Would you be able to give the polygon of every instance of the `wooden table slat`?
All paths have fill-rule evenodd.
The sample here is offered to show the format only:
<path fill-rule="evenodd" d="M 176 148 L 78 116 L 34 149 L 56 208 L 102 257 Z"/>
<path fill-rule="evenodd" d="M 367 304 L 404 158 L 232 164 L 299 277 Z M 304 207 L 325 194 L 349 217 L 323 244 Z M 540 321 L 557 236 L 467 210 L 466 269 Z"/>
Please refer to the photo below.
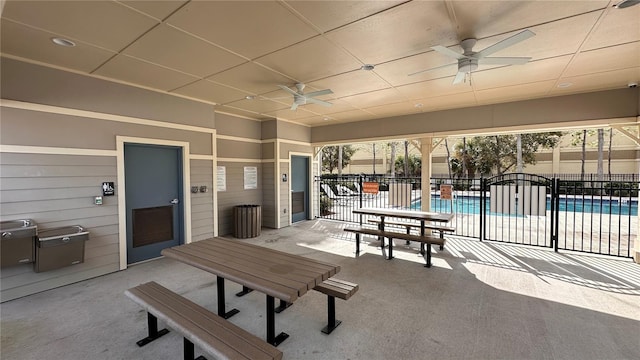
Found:
<path fill-rule="evenodd" d="M 363 208 L 359 209 L 355 209 L 351 212 L 358 214 L 391 217 L 395 217 L 409 219 L 429 221 L 448 222 L 452 220 L 454 215 L 450 213 L 441 213 L 406 210 L 393 209 L 375 208 Z"/>
<path fill-rule="evenodd" d="M 212 262 L 206 260 L 186 253 L 177 247 L 162 250 L 162 255 L 172 258 L 224 278 L 277 298 L 288 302 L 292 302 L 298 298 L 298 289 L 294 289 L 275 283 L 264 280 L 254 275 L 239 271 L 235 269 Z"/>
<path fill-rule="evenodd" d="M 304 278 L 301 276 L 297 279 L 292 279 L 284 274 L 273 273 L 268 267 L 230 256 L 225 256 L 209 249 L 202 249 L 195 247 L 176 249 L 176 250 L 195 257 L 201 258 L 212 263 L 219 264 L 254 276 L 268 282 L 281 284 L 292 289 L 300 289 L 297 296 L 301 296 L 308 291 L 310 282 L 315 285 L 315 278 Z"/>
<path fill-rule="evenodd" d="M 252 244 L 241 241 L 224 239 L 225 238 L 216 238 L 214 239 L 204 240 L 199 242 L 226 243 L 230 243 L 237 247 L 245 247 L 245 248 L 266 253 L 270 253 L 277 257 L 285 259 L 288 261 L 301 264 L 307 264 L 331 273 L 331 276 L 340 271 L 340 267 L 336 265 L 305 257 L 300 255 L 292 254 Z"/>
<path fill-rule="evenodd" d="M 196 248 L 208 254 L 217 254 L 226 256 L 230 259 L 237 259 L 240 263 L 253 265 L 257 268 L 264 267 L 260 270 L 268 270 L 269 266 L 273 266 L 273 255 L 266 253 L 241 251 L 234 247 L 228 244 L 217 244 L 214 246 L 203 241 L 190 244 L 191 248 Z M 307 283 L 310 289 L 318 283 L 326 279 L 327 276 L 326 271 L 322 271 L 309 266 L 292 263 L 296 268 L 296 273 L 292 274 L 285 274 L 285 277 L 295 280 Z"/>

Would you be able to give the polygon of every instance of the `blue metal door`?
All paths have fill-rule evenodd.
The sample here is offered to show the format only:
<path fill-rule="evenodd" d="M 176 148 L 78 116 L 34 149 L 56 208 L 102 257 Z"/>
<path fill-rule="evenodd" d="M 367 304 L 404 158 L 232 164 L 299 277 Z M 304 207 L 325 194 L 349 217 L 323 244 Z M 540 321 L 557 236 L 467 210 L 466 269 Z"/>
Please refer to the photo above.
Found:
<path fill-rule="evenodd" d="M 127 234 L 127 263 L 129 264 L 160 256 L 160 251 L 165 248 L 178 245 L 183 243 L 183 232 L 182 177 L 182 148 L 178 147 L 138 144 L 125 144 L 124 152 L 125 166 L 126 214 Z"/>
<path fill-rule="evenodd" d="M 309 217 L 309 158 L 302 156 L 292 156 L 291 161 L 291 206 L 292 222 L 296 222 L 308 219 Z"/>

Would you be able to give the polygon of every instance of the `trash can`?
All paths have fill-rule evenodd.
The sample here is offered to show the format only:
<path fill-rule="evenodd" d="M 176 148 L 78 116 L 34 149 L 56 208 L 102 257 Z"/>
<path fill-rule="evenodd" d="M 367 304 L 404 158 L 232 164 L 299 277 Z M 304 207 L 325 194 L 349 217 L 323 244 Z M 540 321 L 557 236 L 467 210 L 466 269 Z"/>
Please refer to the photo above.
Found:
<path fill-rule="evenodd" d="M 18 220 L 0 221 L 0 231 L 1 235 L 0 246 L 0 267 L 3 268 L 15 265 L 33 263 L 35 256 L 35 246 L 37 231 L 37 226 L 31 219 L 22 219 Z"/>
<path fill-rule="evenodd" d="M 234 237 L 239 238 L 250 238 L 260 236 L 262 222 L 261 215 L 261 205 L 240 205 L 234 207 Z"/>
<path fill-rule="evenodd" d="M 82 227 L 77 225 L 54 228 L 39 231 L 36 252 L 35 272 L 39 272 L 48 271 L 84 262 L 84 255 L 85 241 L 89 239 L 89 232 Z"/>

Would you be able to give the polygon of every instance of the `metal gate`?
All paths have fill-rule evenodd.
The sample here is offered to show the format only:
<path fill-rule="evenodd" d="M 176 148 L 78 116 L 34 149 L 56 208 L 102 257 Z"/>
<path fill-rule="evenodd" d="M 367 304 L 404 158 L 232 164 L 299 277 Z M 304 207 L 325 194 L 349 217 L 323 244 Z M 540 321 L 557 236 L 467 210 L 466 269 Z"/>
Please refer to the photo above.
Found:
<path fill-rule="evenodd" d="M 557 213 L 558 195 L 552 179 L 536 175 L 520 173 L 510 173 L 496 176 L 482 180 L 482 189 L 480 196 L 480 226 L 482 230 L 481 240 L 488 240 L 512 243 L 548 247 L 555 247 L 557 235 Z"/>

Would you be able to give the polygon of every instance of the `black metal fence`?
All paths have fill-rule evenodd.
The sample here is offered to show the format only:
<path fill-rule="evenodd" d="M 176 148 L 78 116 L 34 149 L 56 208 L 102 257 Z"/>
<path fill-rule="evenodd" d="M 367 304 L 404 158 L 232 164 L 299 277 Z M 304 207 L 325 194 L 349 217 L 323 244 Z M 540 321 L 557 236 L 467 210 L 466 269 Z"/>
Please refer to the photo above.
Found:
<path fill-rule="evenodd" d="M 455 214 L 451 225 L 457 229 L 454 235 L 485 240 L 491 240 L 538 246 L 550 246 L 554 248 L 624 257 L 632 257 L 631 251 L 638 232 L 638 198 L 639 180 L 632 174 L 619 175 L 620 181 L 576 180 L 567 175 L 563 179 L 521 174 L 508 174 L 506 178 L 515 176 L 520 182 L 484 179 L 453 179 L 437 177 L 430 178 L 429 206 L 424 206 L 421 178 L 394 177 L 379 175 L 333 175 L 316 177 L 316 194 L 320 200 L 320 217 L 335 220 L 359 223 L 363 219 L 352 213 L 353 209 L 364 207 L 395 208 L 432 211 Z M 450 185 L 452 189 L 452 200 L 440 199 L 440 185 Z M 508 186 L 515 183 L 516 189 L 500 188 L 502 209 L 497 211 L 497 189 L 490 186 Z M 538 188 L 525 188 L 523 179 L 527 179 L 526 185 Z"/>

